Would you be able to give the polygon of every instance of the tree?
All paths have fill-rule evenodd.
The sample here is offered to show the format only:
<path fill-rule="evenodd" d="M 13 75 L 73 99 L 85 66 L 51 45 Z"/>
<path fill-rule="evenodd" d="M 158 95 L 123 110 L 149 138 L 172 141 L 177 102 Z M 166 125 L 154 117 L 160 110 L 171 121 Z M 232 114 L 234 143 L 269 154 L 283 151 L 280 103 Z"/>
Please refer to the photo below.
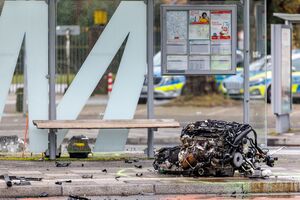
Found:
<path fill-rule="evenodd" d="M 77 18 L 75 10 L 76 10 L 76 6 L 73 0 L 62 0 L 64 1 L 59 1 L 57 7 L 57 24 L 60 25 L 72 25 L 76 24 L 77 20 L 76 20 Z"/>
<path fill-rule="evenodd" d="M 273 13 L 281 13 L 298 14 L 300 11 L 300 0 L 267 0 L 267 21 L 268 25 L 272 24 L 276 24 L 280 23 L 280 24 L 284 23 L 284 21 L 278 18 L 273 16 Z M 299 42 L 300 34 L 300 27 L 298 26 L 294 26 L 293 29 L 293 48 L 300 48 L 300 40 Z M 268 50 L 270 53 L 270 26 L 268 26 L 268 37 L 269 35 L 268 42 L 269 46 Z"/>

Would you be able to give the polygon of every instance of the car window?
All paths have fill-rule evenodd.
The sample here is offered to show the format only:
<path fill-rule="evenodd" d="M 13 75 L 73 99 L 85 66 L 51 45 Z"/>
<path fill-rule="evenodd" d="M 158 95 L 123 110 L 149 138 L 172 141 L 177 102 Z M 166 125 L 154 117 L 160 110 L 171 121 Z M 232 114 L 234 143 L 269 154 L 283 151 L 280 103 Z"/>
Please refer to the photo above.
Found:
<path fill-rule="evenodd" d="M 172 83 L 172 79 L 173 81 L 172 77 L 164 77 L 164 80 L 162 85 L 171 85 Z"/>
<path fill-rule="evenodd" d="M 161 81 L 162 79 L 162 77 L 154 77 L 154 85 L 158 85 Z"/>
<path fill-rule="evenodd" d="M 296 71 L 300 71 L 300 58 L 296 58 L 298 59 L 293 59 L 292 62 L 292 66 L 295 67 Z"/>
<path fill-rule="evenodd" d="M 250 64 L 249 69 L 250 67 L 250 71 L 255 71 L 262 70 L 263 67 L 265 63 L 266 59 L 265 57 L 263 58 L 262 58 L 258 60 L 257 60 Z"/>
<path fill-rule="evenodd" d="M 161 64 L 161 52 L 159 52 L 156 54 L 155 55 L 153 59 L 153 62 L 154 66 L 160 66 Z"/>
<path fill-rule="evenodd" d="M 272 67 L 271 62 L 269 62 L 268 61 L 267 66 L 266 70 L 268 71 L 271 71 L 272 69 Z"/>

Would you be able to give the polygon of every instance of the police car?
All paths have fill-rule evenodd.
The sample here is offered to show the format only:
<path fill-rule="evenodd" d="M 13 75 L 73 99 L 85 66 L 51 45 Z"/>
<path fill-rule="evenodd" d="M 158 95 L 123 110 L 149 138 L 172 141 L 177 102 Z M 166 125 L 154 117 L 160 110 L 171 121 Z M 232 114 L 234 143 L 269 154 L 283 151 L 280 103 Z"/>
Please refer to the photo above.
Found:
<path fill-rule="evenodd" d="M 162 76 L 161 73 L 161 52 L 158 52 L 154 57 L 153 64 L 154 62 L 154 98 L 157 99 L 168 99 L 175 98 L 181 95 L 184 86 L 186 82 L 186 80 L 185 76 Z M 146 102 L 147 98 L 147 79 L 145 79 L 145 80 L 140 97 L 139 103 L 140 102 Z"/>
<path fill-rule="evenodd" d="M 261 99 L 266 98 L 268 103 L 272 102 L 271 101 L 271 93 L 272 73 L 271 56 L 267 56 L 254 62 L 249 66 L 250 70 L 249 87 L 250 97 L 252 98 Z M 241 98 L 243 95 L 243 73 L 239 73 L 224 79 L 219 89 L 225 94 L 233 98 Z M 294 98 L 300 98 L 300 53 L 294 53 L 292 56 L 292 93 Z"/>

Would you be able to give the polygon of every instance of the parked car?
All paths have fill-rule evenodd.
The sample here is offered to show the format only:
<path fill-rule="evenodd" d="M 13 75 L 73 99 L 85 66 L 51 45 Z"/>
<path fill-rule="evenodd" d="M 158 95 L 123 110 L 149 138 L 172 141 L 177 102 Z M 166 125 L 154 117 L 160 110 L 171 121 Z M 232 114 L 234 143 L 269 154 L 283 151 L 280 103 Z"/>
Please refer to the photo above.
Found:
<path fill-rule="evenodd" d="M 162 76 L 161 73 L 161 52 L 158 52 L 154 57 L 153 64 L 154 62 L 154 98 L 157 99 L 168 99 L 175 98 L 181 95 L 182 91 L 183 88 L 186 82 L 186 80 L 185 76 Z M 147 79 L 145 79 L 145 80 L 140 97 L 140 101 L 141 103 L 146 102 L 147 98 Z"/>
<path fill-rule="evenodd" d="M 181 95 L 184 87 L 186 83 L 186 79 L 185 76 L 162 76 L 161 73 L 161 52 L 158 52 L 154 57 L 153 61 L 154 65 L 154 98 L 157 99 L 168 99 L 175 98 Z M 237 57 L 236 55 L 237 61 L 237 71 L 239 74 L 242 70 L 243 53 L 240 49 L 236 51 Z M 147 98 L 147 79 L 145 79 L 144 85 L 141 93 L 139 102 L 142 103 L 146 102 Z M 215 78 L 216 83 L 218 87 L 223 80 L 230 75 L 216 75 Z"/>
<path fill-rule="evenodd" d="M 238 71 L 236 75 L 232 75 L 223 80 L 223 81 L 220 85 L 219 89 L 222 93 L 227 95 L 235 99 L 239 99 L 243 97 L 243 78 L 244 80 L 243 73 L 243 69 Z M 266 63 L 270 63 L 266 65 L 269 65 L 271 62 L 271 56 L 267 56 L 257 60 L 250 64 L 249 69 L 250 77 L 254 76 L 257 74 L 264 72 L 265 64 Z"/>
<path fill-rule="evenodd" d="M 244 57 L 243 51 L 239 50 L 236 50 L 236 64 L 237 62 L 236 71 L 237 73 L 241 73 L 243 70 L 242 65 L 243 67 L 243 63 Z M 215 79 L 217 87 L 221 87 L 220 86 L 224 79 L 228 78 L 229 77 L 233 75 L 215 75 Z"/>
<path fill-rule="evenodd" d="M 271 101 L 271 93 L 272 73 L 271 56 L 267 56 L 260 59 L 250 64 L 249 69 L 250 73 L 249 84 L 249 90 L 251 98 L 261 99 L 266 98 L 268 103 L 272 102 Z M 235 75 L 227 78 L 226 78 L 221 85 L 220 89 L 224 94 L 229 96 L 233 98 L 242 98 L 244 93 L 243 86 L 243 73 L 239 73 Z M 292 93 L 294 98 L 300 98 L 300 53 L 294 53 L 292 56 L 292 69 L 293 67 L 292 76 Z"/>

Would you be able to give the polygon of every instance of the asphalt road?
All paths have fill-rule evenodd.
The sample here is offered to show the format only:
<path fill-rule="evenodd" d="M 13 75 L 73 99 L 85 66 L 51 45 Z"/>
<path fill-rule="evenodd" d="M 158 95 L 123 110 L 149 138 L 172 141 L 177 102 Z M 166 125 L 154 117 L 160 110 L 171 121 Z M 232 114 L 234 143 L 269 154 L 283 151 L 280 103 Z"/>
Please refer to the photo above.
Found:
<path fill-rule="evenodd" d="M 155 116 L 158 118 L 173 118 L 179 121 L 182 125 L 199 120 L 213 119 L 242 122 L 243 118 L 243 107 L 240 101 L 235 106 L 217 107 L 168 107 L 164 105 L 170 101 L 166 100 L 160 101 L 156 100 L 155 103 Z M 7 100 L 3 116 L 0 123 L 0 136 L 7 136 L 16 135 L 20 138 L 24 138 L 26 118 L 21 114 L 15 112 L 15 96 L 10 95 Z M 266 105 L 263 101 L 253 100 L 250 104 L 250 118 L 251 124 L 259 133 L 263 141 L 265 132 L 273 132 L 275 125 L 275 117 L 272 113 L 271 105 Z M 94 96 L 90 98 L 80 114 L 79 119 L 93 119 L 102 118 L 104 114 L 107 102 L 107 96 Z M 292 128 L 296 133 L 300 131 L 300 104 L 293 104 L 293 111 L 291 114 L 291 122 Z M 94 138 L 97 136 L 98 130 L 73 130 L 66 136 L 70 138 L 73 135 L 79 135 L 83 134 L 88 136 L 90 138 Z M 162 129 L 155 135 L 161 138 L 168 138 L 169 136 L 180 135 L 180 129 L 175 130 L 165 129 L 167 130 Z M 147 118 L 147 108 L 145 104 L 138 105 L 134 118 Z M 131 130 L 129 136 L 132 138 L 146 137 L 146 130 Z M 57 96 L 57 102 L 60 102 L 61 96 Z M 136 144 L 141 141 L 135 141 Z"/>
<path fill-rule="evenodd" d="M 168 100 L 155 100 L 155 109 L 154 109 L 156 117 L 161 118 L 174 118 L 183 123 L 197 120 L 210 119 L 217 119 L 229 121 L 234 121 L 243 122 L 243 107 L 242 102 L 237 100 L 237 105 L 222 107 L 165 107 L 164 105 L 170 101 Z M 265 114 L 267 117 L 267 122 L 268 128 L 275 128 L 275 117 L 272 112 L 272 108 L 270 104 L 266 104 L 260 100 L 250 100 L 250 120 L 254 125 L 258 125 L 265 120 Z M 104 115 L 106 105 L 108 100 L 106 96 L 98 95 L 90 98 L 81 113 L 79 117 L 87 119 L 92 118 L 99 118 Z M 3 126 L 9 122 L 8 126 L 15 122 L 19 122 L 19 126 L 22 127 L 25 120 L 20 119 L 16 119 L 16 117 L 22 117 L 22 115 L 15 112 L 15 106 L 16 96 L 10 95 L 7 100 L 2 120 L 0 126 L 1 130 L 4 130 Z M 293 128 L 300 128 L 300 121 L 296 119 L 300 118 L 300 104 L 293 104 L 293 110 L 291 114 L 291 123 Z M 145 104 L 139 104 L 135 114 L 135 118 L 145 118 L 147 114 L 147 108 Z M 57 104 L 62 97 L 58 95 L 57 100 Z"/>

